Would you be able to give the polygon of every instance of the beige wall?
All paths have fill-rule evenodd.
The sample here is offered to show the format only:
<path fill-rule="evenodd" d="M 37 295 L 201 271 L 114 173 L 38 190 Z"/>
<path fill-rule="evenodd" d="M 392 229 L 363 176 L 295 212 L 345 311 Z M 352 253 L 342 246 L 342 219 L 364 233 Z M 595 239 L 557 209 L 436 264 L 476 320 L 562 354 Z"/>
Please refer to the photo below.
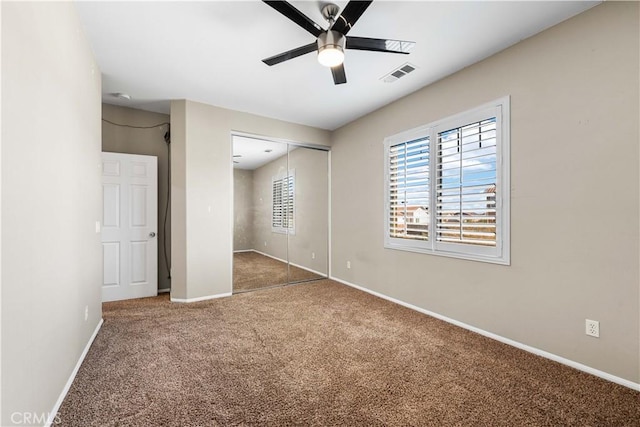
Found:
<path fill-rule="evenodd" d="M 171 287 L 164 251 L 165 235 L 164 226 L 168 181 L 168 149 L 164 139 L 168 126 L 164 126 L 148 129 L 139 129 L 127 127 L 121 127 L 102 121 L 102 151 L 156 156 L 158 160 L 158 211 L 157 220 L 158 228 L 157 232 L 158 242 L 158 289 L 165 290 Z M 151 126 L 162 123 L 170 123 L 168 115 L 111 105 L 102 104 L 102 117 L 112 122 L 133 126 Z M 170 215 L 167 215 L 167 257 L 170 263 L 171 226 Z"/>
<path fill-rule="evenodd" d="M 100 163 L 100 113 L 101 83 L 100 74 L 72 3 L 60 2 L 50 3 L 2 2 L 2 236 L 2 411 L 1 426 L 12 426 L 12 412 L 27 412 L 40 417 L 52 410 L 101 317 L 102 253 L 100 235 L 95 232 L 95 222 L 101 219 L 102 207 Z M 88 310 L 88 320 L 84 318 L 85 306 Z"/>
<path fill-rule="evenodd" d="M 232 290 L 233 207 L 233 185 L 231 132 L 236 131 L 271 137 L 322 145 L 330 145 L 330 132 L 313 128 L 184 100 L 171 102 L 172 152 L 172 261 L 172 299 L 192 299 L 228 293 Z"/>
<path fill-rule="evenodd" d="M 639 137 L 639 20 L 638 3 L 605 3 L 335 131 L 332 140 L 332 272 L 336 277 L 482 329 L 638 383 L 639 376 Z M 383 137 L 469 109 L 505 95 L 511 95 L 511 267 L 383 249 Z M 601 336 L 599 340 L 585 335 L 585 318 L 600 320 Z M 346 261 L 351 260 L 352 269 L 346 269 Z"/>
<path fill-rule="evenodd" d="M 253 232 L 254 228 L 253 223 L 254 219 L 253 204 L 253 170 L 234 169 L 234 247 L 234 251 L 248 250 L 253 249 Z"/>
<path fill-rule="evenodd" d="M 288 250 L 289 262 L 328 275 L 328 202 L 328 152 L 308 148 L 298 147 L 289 152 L 289 169 L 295 170 L 295 234 L 288 237 Z M 314 253 L 316 258 L 311 258 Z"/>
<path fill-rule="evenodd" d="M 170 211 L 172 240 L 171 245 L 171 278 L 172 285 L 171 298 L 186 299 L 187 269 L 187 248 L 186 235 L 187 229 L 186 182 L 186 101 L 171 101 L 171 161 L 172 165 L 171 174 L 171 202 Z"/>

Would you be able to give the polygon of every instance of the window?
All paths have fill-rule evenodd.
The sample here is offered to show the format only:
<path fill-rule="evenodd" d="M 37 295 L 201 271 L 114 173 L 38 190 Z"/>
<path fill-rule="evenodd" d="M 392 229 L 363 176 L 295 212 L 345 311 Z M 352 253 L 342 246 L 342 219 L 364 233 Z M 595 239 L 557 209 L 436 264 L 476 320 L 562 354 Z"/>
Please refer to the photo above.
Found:
<path fill-rule="evenodd" d="M 504 264 L 509 263 L 509 99 L 505 98 L 478 108 L 428 125 L 392 136 L 385 139 L 385 247 Z"/>
<path fill-rule="evenodd" d="M 295 234 L 294 211 L 294 171 L 292 170 L 287 175 L 274 177 L 272 179 L 272 232 Z"/>

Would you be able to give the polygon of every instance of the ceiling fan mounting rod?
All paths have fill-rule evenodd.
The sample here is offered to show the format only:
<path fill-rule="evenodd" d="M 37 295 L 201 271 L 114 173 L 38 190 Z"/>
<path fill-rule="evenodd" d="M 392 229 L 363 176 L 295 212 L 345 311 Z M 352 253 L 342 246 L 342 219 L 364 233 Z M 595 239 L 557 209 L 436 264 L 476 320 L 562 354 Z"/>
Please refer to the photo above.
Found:
<path fill-rule="evenodd" d="M 335 21 L 335 19 L 338 15 L 339 11 L 339 7 L 335 4 L 331 3 L 328 3 L 323 6 L 321 11 L 322 15 L 332 26 Z"/>

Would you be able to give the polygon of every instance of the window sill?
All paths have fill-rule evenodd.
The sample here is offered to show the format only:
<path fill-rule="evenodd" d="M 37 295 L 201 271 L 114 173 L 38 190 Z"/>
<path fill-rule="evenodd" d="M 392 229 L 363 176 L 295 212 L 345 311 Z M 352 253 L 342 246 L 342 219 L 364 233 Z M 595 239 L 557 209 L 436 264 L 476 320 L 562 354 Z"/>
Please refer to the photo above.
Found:
<path fill-rule="evenodd" d="M 511 265 L 509 256 L 493 257 L 471 254 L 443 251 L 439 251 L 423 248 L 410 246 L 385 243 L 384 248 L 389 249 L 424 254 L 459 259 L 478 262 L 488 263 L 509 266 Z"/>

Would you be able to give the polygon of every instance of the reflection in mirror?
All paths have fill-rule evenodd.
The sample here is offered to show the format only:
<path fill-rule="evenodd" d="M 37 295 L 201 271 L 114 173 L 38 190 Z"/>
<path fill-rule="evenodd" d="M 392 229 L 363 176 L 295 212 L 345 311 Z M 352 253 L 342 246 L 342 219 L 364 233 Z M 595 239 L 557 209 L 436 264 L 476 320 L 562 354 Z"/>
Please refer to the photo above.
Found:
<path fill-rule="evenodd" d="M 234 268 L 233 289 L 235 293 L 319 279 L 327 276 L 328 206 L 328 152 L 297 146 L 288 148 L 288 144 L 243 136 L 233 135 L 234 175 Z"/>

